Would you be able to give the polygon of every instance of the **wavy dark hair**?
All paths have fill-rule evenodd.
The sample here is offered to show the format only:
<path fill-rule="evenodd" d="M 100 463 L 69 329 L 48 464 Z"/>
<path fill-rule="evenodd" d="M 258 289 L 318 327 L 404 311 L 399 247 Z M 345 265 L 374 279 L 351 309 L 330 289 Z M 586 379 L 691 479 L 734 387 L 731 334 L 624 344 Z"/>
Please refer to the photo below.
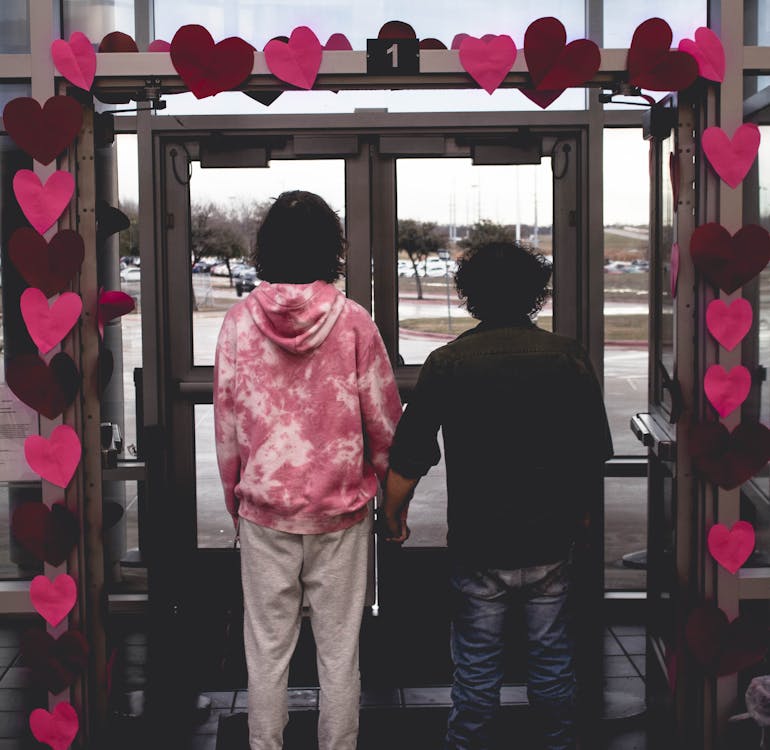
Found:
<path fill-rule="evenodd" d="M 343 274 L 346 243 L 341 222 L 336 212 L 319 196 L 311 192 L 296 190 L 281 193 L 267 212 L 257 232 L 255 249 L 251 259 L 259 278 L 267 282 L 298 284 L 321 280 L 332 283 Z"/>
<path fill-rule="evenodd" d="M 531 317 L 537 313 L 551 294 L 549 284 L 552 274 L 552 265 L 545 257 L 519 242 L 492 242 L 467 250 L 459 261 L 455 279 L 457 291 L 466 308 L 473 317 L 485 322 L 508 323 L 520 320 L 523 316 Z"/>

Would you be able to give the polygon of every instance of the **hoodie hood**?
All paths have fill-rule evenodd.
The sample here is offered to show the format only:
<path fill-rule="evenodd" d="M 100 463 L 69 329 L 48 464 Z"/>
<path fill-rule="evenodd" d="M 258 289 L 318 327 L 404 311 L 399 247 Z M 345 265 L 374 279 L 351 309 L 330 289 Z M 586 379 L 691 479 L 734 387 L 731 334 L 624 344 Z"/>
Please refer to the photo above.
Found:
<path fill-rule="evenodd" d="M 273 284 L 263 281 L 247 298 L 245 303 L 257 328 L 273 342 L 287 351 L 298 354 L 313 351 L 323 343 L 333 328 L 345 304 L 345 296 L 332 285 L 321 280 L 308 284 Z"/>

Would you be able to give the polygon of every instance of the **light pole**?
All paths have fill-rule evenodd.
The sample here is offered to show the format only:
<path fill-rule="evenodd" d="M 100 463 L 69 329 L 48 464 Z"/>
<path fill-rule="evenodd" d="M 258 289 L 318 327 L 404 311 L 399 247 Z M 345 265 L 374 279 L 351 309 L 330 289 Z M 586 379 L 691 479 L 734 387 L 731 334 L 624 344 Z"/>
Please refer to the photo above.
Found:
<path fill-rule="evenodd" d="M 447 299 L 447 312 L 448 332 L 452 333 L 451 310 L 450 288 L 449 281 L 449 265 L 450 251 L 446 248 L 442 248 L 438 250 L 438 256 L 445 264 L 445 276 Z"/>

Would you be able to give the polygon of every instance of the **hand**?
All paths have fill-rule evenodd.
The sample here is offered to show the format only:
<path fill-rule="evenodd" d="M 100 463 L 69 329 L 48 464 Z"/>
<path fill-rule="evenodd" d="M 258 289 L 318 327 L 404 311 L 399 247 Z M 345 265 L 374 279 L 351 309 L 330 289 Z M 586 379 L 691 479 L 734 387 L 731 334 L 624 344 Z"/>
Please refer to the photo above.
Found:
<path fill-rule="evenodd" d="M 409 537 L 411 532 L 406 522 L 408 509 L 406 507 L 396 516 L 384 514 L 384 523 L 385 541 L 396 544 L 403 544 Z"/>

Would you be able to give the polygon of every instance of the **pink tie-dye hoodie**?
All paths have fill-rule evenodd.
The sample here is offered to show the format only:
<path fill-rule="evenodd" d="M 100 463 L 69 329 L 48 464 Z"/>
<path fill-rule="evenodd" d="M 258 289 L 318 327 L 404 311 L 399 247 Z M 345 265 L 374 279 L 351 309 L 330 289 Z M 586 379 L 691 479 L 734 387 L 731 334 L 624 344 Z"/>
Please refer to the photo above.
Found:
<path fill-rule="evenodd" d="M 382 339 L 368 312 L 324 281 L 308 284 L 262 284 L 226 314 L 217 344 L 214 380 L 214 410 L 217 458 L 228 512 L 258 524 L 290 533 L 311 534 L 341 530 L 361 520 L 387 469 L 388 451 L 401 411 L 400 398 Z"/>

